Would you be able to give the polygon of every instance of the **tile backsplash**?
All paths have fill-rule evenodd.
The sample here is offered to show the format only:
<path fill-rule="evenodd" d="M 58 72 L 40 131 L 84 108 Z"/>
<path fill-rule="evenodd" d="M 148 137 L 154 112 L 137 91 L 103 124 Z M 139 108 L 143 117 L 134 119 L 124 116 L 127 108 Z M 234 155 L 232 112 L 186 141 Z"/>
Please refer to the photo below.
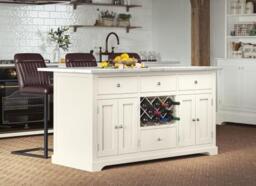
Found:
<path fill-rule="evenodd" d="M 52 60 L 54 55 L 54 44 L 49 41 L 47 34 L 51 28 L 55 29 L 60 26 L 79 24 L 94 24 L 98 14 L 97 9 L 114 11 L 118 13 L 124 13 L 126 12 L 125 8 L 86 6 L 79 6 L 75 11 L 71 5 L 42 5 L 38 6 L 32 5 L 24 5 L 0 4 L 0 59 L 12 59 L 15 53 L 26 52 L 39 52 L 45 57 L 43 58 Z M 128 33 L 123 29 L 97 28 L 84 28 L 80 29 L 76 32 L 70 29 L 71 40 L 72 44 L 70 48 L 69 52 L 88 52 L 93 49 L 97 53 L 100 46 L 105 47 L 105 39 L 107 34 L 112 31 L 116 32 L 120 37 L 120 44 L 117 49 L 117 51 L 133 51 L 138 52 L 142 51 L 152 50 L 152 0 L 134 0 L 133 3 L 142 4 L 142 8 L 131 9 L 130 12 L 132 15 L 132 24 L 136 26 L 142 26 L 142 29 L 132 30 Z M 110 41 L 110 45 L 117 47 L 114 39 Z M 61 56 L 65 56 L 64 52 Z"/>

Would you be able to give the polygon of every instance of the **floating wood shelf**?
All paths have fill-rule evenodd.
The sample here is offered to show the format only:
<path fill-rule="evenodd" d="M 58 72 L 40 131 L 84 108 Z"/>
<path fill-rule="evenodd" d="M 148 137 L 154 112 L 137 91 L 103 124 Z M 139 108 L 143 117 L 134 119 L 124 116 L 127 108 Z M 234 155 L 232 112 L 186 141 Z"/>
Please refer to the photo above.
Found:
<path fill-rule="evenodd" d="M 69 4 L 70 2 L 70 0 L 0 0 L 0 4 L 20 4 L 35 5 L 40 5 L 55 4 Z"/>
<path fill-rule="evenodd" d="M 122 26 L 111 26 L 95 25 L 70 25 L 68 26 L 74 29 L 74 32 L 76 32 L 78 28 L 119 28 L 126 29 L 126 31 L 128 34 L 131 29 L 134 29 L 143 28 L 139 26 L 130 26 L 126 27 Z"/>
<path fill-rule="evenodd" d="M 117 5 L 106 3 L 86 3 L 74 1 L 71 1 L 71 5 L 72 3 L 75 10 L 77 7 L 77 6 L 81 5 L 94 6 L 104 6 L 117 7 L 121 7 L 126 8 L 126 11 L 129 12 L 130 8 L 134 8 L 143 7 L 140 5 Z"/>

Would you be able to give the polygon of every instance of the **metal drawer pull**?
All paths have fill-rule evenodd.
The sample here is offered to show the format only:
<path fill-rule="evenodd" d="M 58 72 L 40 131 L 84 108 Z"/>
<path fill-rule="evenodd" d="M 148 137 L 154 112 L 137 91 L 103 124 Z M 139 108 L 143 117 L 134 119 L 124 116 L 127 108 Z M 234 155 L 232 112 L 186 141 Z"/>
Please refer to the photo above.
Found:
<path fill-rule="evenodd" d="M 120 88 L 121 86 L 121 84 L 119 82 L 117 85 L 117 88 Z"/>
<path fill-rule="evenodd" d="M 196 119 L 191 120 L 194 122 L 196 122 Z"/>
<path fill-rule="evenodd" d="M 199 122 L 200 120 L 198 117 L 197 121 Z"/>
<path fill-rule="evenodd" d="M 157 85 L 160 86 L 161 86 L 161 82 L 158 82 Z"/>
<path fill-rule="evenodd" d="M 119 126 L 115 126 L 115 129 L 123 129 L 123 126 L 121 125 Z"/>
<path fill-rule="evenodd" d="M 196 80 L 193 82 L 196 84 L 198 84 L 198 81 Z"/>
<path fill-rule="evenodd" d="M 160 138 L 158 138 L 157 141 L 161 142 L 163 140 Z"/>

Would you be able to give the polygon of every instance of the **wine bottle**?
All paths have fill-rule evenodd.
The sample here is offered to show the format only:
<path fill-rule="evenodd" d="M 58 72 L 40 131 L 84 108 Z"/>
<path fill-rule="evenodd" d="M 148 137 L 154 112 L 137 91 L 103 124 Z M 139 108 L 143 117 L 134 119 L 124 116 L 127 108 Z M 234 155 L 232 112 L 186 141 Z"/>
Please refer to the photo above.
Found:
<path fill-rule="evenodd" d="M 143 124 L 147 124 L 149 121 L 149 119 L 147 115 L 145 114 L 141 117 L 141 121 Z"/>
<path fill-rule="evenodd" d="M 149 106 L 150 105 L 146 99 L 144 99 L 141 104 L 141 106 L 143 109 L 147 109 Z"/>
<path fill-rule="evenodd" d="M 161 101 L 160 103 L 159 99 L 157 99 L 153 102 L 153 106 L 155 109 L 159 109 L 161 105 Z"/>
<path fill-rule="evenodd" d="M 154 115 L 154 109 L 151 107 L 150 106 L 147 110 L 147 114 L 152 118 Z"/>
<path fill-rule="evenodd" d="M 180 102 L 176 102 L 174 101 L 170 98 L 168 98 L 165 103 L 167 105 L 168 105 L 169 108 L 174 105 L 180 105 Z"/>
<path fill-rule="evenodd" d="M 180 118 L 175 116 L 171 115 L 170 120 L 173 121 L 180 121 Z"/>

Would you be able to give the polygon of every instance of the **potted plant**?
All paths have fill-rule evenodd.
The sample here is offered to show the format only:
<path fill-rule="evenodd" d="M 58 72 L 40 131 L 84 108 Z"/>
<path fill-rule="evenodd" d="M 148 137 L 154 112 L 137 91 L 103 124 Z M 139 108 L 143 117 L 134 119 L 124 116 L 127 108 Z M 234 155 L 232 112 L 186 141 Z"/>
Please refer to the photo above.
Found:
<path fill-rule="evenodd" d="M 116 13 L 112 12 L 110 12 L 107 10 L 105 11 L 101 11 L 100 14 L 101 21 L 100 21 L 102 25 L 107 26 L 114 26 L 115 16 L 116 18 Z"/>
<path fill-rule="evenodd" d="M 118 26 L 129 27 L 130 26 L 130 22 L 131 16 L 130 14 L 119 14 L 117 19 L 118 25 Z"/>
<path fill-rule="evenodd" d="M 49 33 L 48 32 L 49 38 L 50 40 L 56 44 L 55 51 L 54 61 L 57 62 L 59 62 L 61 57 L 60 54 L 61 51 L 59 50 L 62 49 L 64 51 L 68 51 L 70 44 L 71 44 L 70 39 L 70 35 L 68 34 L 67 33 L 69 29 L 68 27 L 58 27 L 57 30 L 55 30 L 51 29 Z"/>

